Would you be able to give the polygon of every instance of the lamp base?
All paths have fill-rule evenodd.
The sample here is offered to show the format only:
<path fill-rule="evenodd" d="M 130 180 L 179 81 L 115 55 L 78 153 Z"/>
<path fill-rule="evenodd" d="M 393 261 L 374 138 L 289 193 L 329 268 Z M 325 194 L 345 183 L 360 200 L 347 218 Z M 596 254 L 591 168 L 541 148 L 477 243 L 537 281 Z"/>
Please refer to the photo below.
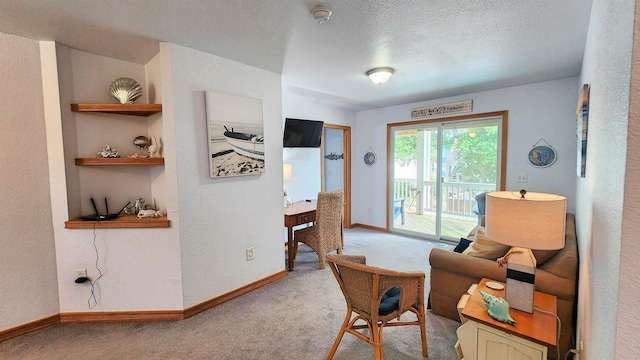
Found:
<path fill-rule="evenodd" d="M 513 247 L 510 251 L 507 267 L 505 299 L 509 304 L 510 308 L 520 310 L 529 313 L 533 313 L 534 288 L 535 278 L 536 260 L 530 249 Z"/>

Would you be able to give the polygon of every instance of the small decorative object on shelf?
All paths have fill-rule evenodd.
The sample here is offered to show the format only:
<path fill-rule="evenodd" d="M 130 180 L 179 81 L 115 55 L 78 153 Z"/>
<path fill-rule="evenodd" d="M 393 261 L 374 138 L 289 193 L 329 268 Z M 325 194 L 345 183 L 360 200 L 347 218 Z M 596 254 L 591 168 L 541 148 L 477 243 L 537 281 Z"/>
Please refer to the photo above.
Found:
<path fill-rule="evenodd" d="M 162 157 L 161 152 L 162 148 L 161 144 L 161 140 L 159 137 L 157 140 L 155 136 L 151 136 L 151 138 L 149 148 L 149 153 L 151 158 L 158 158 Z"/>
<path fill-rule="evenodd" d="M 145 198 L 138 198 L 133 201 L 129 206 L 125 207 L 124 212 L 127 214 L 133 215 L 137 215 L 140 211 L 144 210 L 148 210 L 151 209 L 151 205 L 141 205 L 145 202 Z"/>
<path fill-rule="evenodd" d="M 143 149 L 147 147 L 151 144 L 150 139 L 145 136 L 137 136 L 133 141 L 134 145 L 139 148 L 139 153 L 135 153 L 132 155 L 127 157 L 132 158 L 145 158 L 149 156 L 143 154 Z"/>
<path fill-rule="evenodd" d="M 162 217 L 165 215 L 160 211 L 158 211 L 151 209 L 147 210 L 142 210 L 137 213 L 138 218 L 153 217 Z"/>
<path fill-rule="evenodd" d="M 510 316 L 509 311 L 510 308 L 508 303 L 505 299 L 494 296 L 483 291 L 480 291 L 480 293 L 487 306 L 489 316 L 498 321 L 513 325 L 517 322 Z"/>
<path fill-rule="evenodd" d="M 120 156 L 116 149 L 115 148 L 111 148 L 110 145 L 107 144 L 105 148 L 102 149 L 102 151 L 97 153 L 99 157 L 106 158 L 119 158 Z"/>
<path fill-rule="evenodd" d="M 133 104 L 142 94 L 142 89 L 139 83 L 133 79 L 124 77 L 114 80 L 111 84 L 109 90 L 110 95 L 112 96 L 122 104 Z"/>

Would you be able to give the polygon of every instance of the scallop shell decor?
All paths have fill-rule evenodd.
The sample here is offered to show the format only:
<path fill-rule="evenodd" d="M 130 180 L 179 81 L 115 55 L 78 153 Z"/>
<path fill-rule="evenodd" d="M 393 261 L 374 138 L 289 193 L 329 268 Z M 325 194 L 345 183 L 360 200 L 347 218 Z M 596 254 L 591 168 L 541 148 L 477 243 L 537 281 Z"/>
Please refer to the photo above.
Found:
<path fill-rule="evenodd" d="M 117 79 L 112 82 L 109 90 L 109 94 L 119 101 L 122 104 L 131 104 L 135 102 L 142 94 L 142 89 L 139 83 L 134 80 L 134 79 L 123 77 Z"/>
<path fill-rule="evenodd" d="M 487 306 L 488 310 L 488 314 L 494 319 L 512 325 L 517 322 L 510 316 L 509 311 L 510 308 L 508 303 L 505 299 L 497 297 L 493 295 L 480 291 L 480 293 Z"/>

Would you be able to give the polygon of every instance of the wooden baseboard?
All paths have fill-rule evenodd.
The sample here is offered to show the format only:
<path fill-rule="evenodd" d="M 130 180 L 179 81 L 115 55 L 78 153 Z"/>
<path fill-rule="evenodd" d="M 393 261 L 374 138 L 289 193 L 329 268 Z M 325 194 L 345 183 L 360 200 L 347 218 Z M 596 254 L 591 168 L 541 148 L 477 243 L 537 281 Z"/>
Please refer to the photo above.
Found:
<path fill-rule="evenodd" d="M 389 229 L 385 228 L 372 226 L 358 223 L 354 223 L 356 224 L 352 224 L 352 227 L 358 227 L 376 231 L 385 232 L 389 232 Z"/>
<path fill-rule="evenodd" d="M 75 323 L 98 322 L 130 322 L 153 321 L 175 321 L 184 319 L 182 310 L 164 310 L 162 311 L 133 311 L 111 312 L 82 312 L 60 313 L 60 323 Z"/>
<path fill-rule="evenodd" d="M 269 284 L 281 279 L 287 276 L 287 270 L 283 270 L 279 272 L 246 285 L 242 287 L 216 297 L 191 307 L 184 310 L 184 317 L 185 319 L 207 310 L 230 300 Z"/>
<path fill-rule="evenodd" d="M 48 317 L 31 322 L 12 328 L 6 330 L 0 331 L 0 342 L 7 340 L 11 338 L 15 337 L 29 333 L 51 326 L 56 325 L 60 322 L 60 318 L 59 313 Z"/>
<path fill-rule="evenodd" d="M 62 313 L 38 320 L 6 330 L 0 331 L 0 342 L 15 337 L 39 330 L 44 328 L 62 323 L 112 322 L 130 322 L 153 321 L 179 321 L 190 317 L 221 304 L 279 280 L 287 276 L 287 270 L 281 271 L 204 302 L 183 310 L 138 311 L 106 312 L 76 312 Z"/>

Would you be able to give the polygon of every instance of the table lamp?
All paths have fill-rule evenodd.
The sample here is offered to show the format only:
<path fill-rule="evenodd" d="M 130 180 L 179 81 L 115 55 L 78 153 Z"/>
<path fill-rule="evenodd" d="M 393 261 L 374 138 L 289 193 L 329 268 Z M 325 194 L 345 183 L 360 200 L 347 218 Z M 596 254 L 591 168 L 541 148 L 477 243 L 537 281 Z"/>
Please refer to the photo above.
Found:
<path fill-rule="evenodd" d="M 284 203 L 284 207 L 288 207 L 288 202 L 287 195 L 286 186 L 284 183 L 291 181 L 292 177 L 292 164 L 288 163 L 283 163 L 283 183 Z"/>
<path fill-rule="evenodd" d="M 536 260 L 531 250 L 552 250 L 564 248 L 566 213 L 566 197 L 552 194 L 529 192 L 522 190 L 520 192 L 504 191 L 486 193 L 486 202 L 485 226 L 487 237 L 495 241 L 512 247 L 506 255 L 498 261 L 502 264 L 507 263 L 505 299 L 511 308 L 533 313 L 533 304 Z"/>

